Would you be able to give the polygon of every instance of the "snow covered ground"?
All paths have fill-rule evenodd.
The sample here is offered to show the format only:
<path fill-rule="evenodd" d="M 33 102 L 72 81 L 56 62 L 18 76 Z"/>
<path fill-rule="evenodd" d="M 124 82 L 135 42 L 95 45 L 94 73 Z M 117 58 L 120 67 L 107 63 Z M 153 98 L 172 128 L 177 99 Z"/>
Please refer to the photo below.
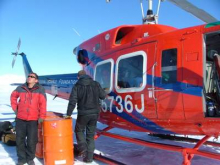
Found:
<path fill-rule="evenodd" d="M 100 153 L 107 157 L 129 165 L 139 164 L 152 165 L 181 165 L 183 158 L 181 153 L 177 153 L 173 152 L 150 148 L 114 139 L 102 136 L 96 140 L 96 153 Z M 12 111 L 10 105 L 10 93 L 17 87 L 9 85 L 12 83 L 24 82 L 25 81 L 23 77 L 12 75 L 5 75 L 0 77 L 0 121 L 14 121 L 15 116 Z M 147 133 L 134 132 L 130 132 L 125 130 L 118 129 L 114 129 L 110 132 L 112 132 L 123 135 L 151 141 L 156 142 L 183 146 L 191 148 L 194 147 L 195 143 L 183 142 L 179 142 L 168 140 L 161 139 L 156 137 L 148 136 Z M 7 146 L 0 141 L 0 165 L 15 165 L 17 161 L 16 148 L 14 147 Z M 47 94 L 48 106 L 48 111 L 52 111 L 59 112 L 65 114 L 68 102 L 68 101 L 61 99 L 57 98 L 53 101 L 53 96 Z M 192 161 L 192 165 L 219 165 L 220 161 L 215 160 L 197 156 L 195 156 Z M 202 150 L 220 153 L 220 147 L 202 146 Z M 42 159 L 35 158 L 36 165 L 40 165 L 44 164 Z M 86 164 L 79 160 L 75 160 L 74 164 L 79 165 Z M 105 164 L 100 162 L 96 161 L 92 163 L 92 165 L 101 164 Z M 76 114 L 75 112 L 73 116 L 73 124 L 75 124 Z M 103 128 L 103 124 L 99 123 L 97 128 Z"/>

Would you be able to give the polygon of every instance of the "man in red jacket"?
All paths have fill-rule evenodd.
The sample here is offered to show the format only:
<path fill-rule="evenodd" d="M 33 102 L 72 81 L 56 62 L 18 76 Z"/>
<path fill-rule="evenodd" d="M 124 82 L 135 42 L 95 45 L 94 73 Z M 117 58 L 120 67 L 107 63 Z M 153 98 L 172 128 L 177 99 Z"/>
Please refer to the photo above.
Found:
<path fill-rule="evenodd" d="M 16 115 L 16 147 L 17 151 L 18 161 L 17 165 L 22 165 L 26 163 L 29 165 L 35 165 L 34 161 L 32 160 L 35 158 L 35 154 L 36 146 L 38 139 L 38 122 L 42 122 L 45 117 L 46 111 L 46 99 L 45 90 L 38 82 L 38 75 L 35 73 L 30 73 L 27 78 L 27 82 L 20 86 L 19 86 L 12 92 L 11 97 L 11 104 L 12 108 Z"/>

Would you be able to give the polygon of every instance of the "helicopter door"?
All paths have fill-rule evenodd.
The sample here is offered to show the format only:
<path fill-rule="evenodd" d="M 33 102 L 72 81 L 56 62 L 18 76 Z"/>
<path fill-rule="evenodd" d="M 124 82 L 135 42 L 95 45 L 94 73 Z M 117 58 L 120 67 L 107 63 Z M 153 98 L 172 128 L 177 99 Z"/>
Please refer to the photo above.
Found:
<path fill-rule="evenodd" d="M 205 108 L 203 104 L 203 89 L 202 91 L 203 83 L 203 75 L 207 72 L 203 70 L 203 66 L 205 70 L 205 59 L 203 59 L 201 50 L 205 49 L 203 48 L 204 44 L 202 44 L 202 37 L 200 33 L 196 32 L 192 33 L 188 33 L 188 31 L 186 31 L 185 40 L 184 38 L 182 46 L 183 58 L 182 56 L 183 62 L 182 60 L 183 68 L 183 80 L 184 84 L 183 93 L 184 93 L 183 98 L 185 113 L 186 119 L 191 119 L 192 116 L 203 117 L 204 117 L 202 111 L 204 107 Z M 210 68 L 206 71 L 209 72 L 211 68 Z M 191 44 L 197 42 L 199 44 Z M 214 43 L 213 40 L 209 43 Z M 206 67 L 210 67 L 210 64 L 209 66 Z"/>
<path fill-rule="evenodd" d="M 124 96 L 121 98 L 125 100 L 126 108 L 128 112 L 137 112 L 146 117 L 147 118 L 152 119 L 157 118 L 156 109 L 156 105 L 152 95 L 152 85 L 150 77 L 151 71 L 153 65 L 155 60 L 156 48 L 157 42 L 153 42 L 145 44 L 135 47 L 129 49 L 123 50 L 118 53 L 119 57 L 116 63 L 116 73 L 115 88 L 118 94 Z M 131 108 L 129 109 L 128 105 L 132 105 Z"/>
<path fill-rule="evenodd" d="M 157 106 L 158 119 L 184 119 L 184 115 L 182 99 L 182 94 L 180 93 L 181 89 L 181 84 L 180 82 L 182 77 L 181 70 L 182 69 L 177 69 L 181 67 L 181 61 L 180 53 L 178 54 L 177 48 L 170 48 L 172 49 L 167 49 L 163 50 L 157 54 L 155 65 L 153 68 L 155 71 L 155 75 L 154 79 L 155 87 L 154 93 L 155 95 L 155 99 Z"/>

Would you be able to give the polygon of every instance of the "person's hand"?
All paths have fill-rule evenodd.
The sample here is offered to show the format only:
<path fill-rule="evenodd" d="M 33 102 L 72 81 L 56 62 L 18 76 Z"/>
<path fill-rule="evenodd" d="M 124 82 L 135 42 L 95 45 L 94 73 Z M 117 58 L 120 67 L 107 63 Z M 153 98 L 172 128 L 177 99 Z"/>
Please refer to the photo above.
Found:
<path fill-rule="evenodd" d="M 43 121 L 43 119 L 41 118 L 40 119 L 39 117 L 38 122 L 40 125 Z"/>
<path fill-rule="evenodd" d="M 10 129 L 11 133 L 15 133 L 15 129 L 11 129 L 11 131 Z"/>

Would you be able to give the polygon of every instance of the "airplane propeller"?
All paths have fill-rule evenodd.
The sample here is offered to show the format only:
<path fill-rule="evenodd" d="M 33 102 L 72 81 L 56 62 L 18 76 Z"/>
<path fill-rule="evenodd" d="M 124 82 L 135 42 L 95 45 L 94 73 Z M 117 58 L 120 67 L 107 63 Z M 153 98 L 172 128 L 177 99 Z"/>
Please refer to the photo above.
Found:
<path fill-rule="evenodd" d="M 176 5 L 186 11 L 192 14 L 193 15 L 206 23 L 217 22 L 218 20 L 205 11 L 195 6 L 186 0 L 167 0 L 170 2 Z"/>
<path fill-rule="evenodd" d="M 19 51 L 21 43 L 21 39 L 19 37 L 19 39 L 16 52 L 11 54 L 14 55 L 14 56 L 12 63 L 12 68 L 13 68 L 15 61 Z"/>

